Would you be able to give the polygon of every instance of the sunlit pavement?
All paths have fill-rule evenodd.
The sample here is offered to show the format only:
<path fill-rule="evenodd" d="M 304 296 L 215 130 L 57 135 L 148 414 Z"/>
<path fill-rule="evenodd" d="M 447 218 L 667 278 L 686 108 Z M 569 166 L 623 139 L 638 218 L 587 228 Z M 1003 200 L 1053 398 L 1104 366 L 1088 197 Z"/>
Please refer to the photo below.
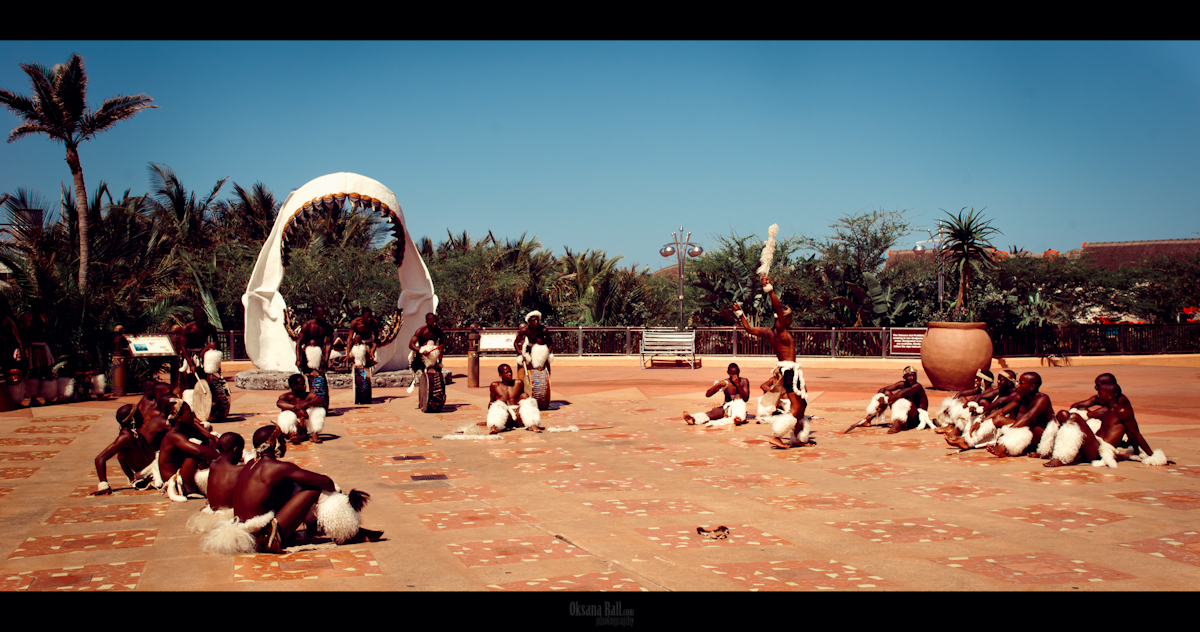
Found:
<path fill-rule="evenodd" d="M 173 503 L 156 492 L 133 492 L 113 460 L 108 473 L 116 494 L 95 498 L 94 456 L 118 434 L 113 412 L 132 398 L 0 412 L 0 590 L 472 590 L 744 591 L 749 590 L 1193 590 L 1200 585 L 1200 417 L 1200 368 L 1114 365 L 1041 369 L 1044 389 L 1059 409 L 1090 395 L 1095 374 L 1116 373 L 1153 448 L 1162 448 L 1175 465 L 1156 468 L 1125 461 L 1116 469 L 1079 466 L 1049 470 L 1037 458 L 996 459 L 979 450 L 959 455 L 930 430 L 887 435 L 881 426 L 841 435 L 878 388 L 899 379 L 899 371 L 810 366 L 805 372 L 816 445 L 784 451 L 769 449 L 767 425 L 706 429 L 686 426 L 680 416 L 715 406 L 702 392 L 726 371 L 723 361 L 699 369 L 559 366 L 552 373 L 553 406 L 542 418 L 547 427 L 577 426 L 578 432 L 507 432 L 498 440 L 441 440 L 460 426 L 483 420 L 496 359 L 483 366 L 483 388 L 470 389 L 460 361 L 441 414 L 421 414 L 405 389 L 377 389 L 372 406 L 354 406 L 351 391 L 335 391 L 324 444 L 289 448 L 287 458 L 373 496 L 363 514 L 366 527 L 385 530 L 384 541 L 288 554 L 228 558 L 205 555 L 184 523 L 204 502 Z M 233 419 L 216 427 L 249 438 L 254 429 L 271 421 L 278 393 L 237 390 L 233 391 Z M 703 539 L 695 527 L 729 527 L 728 540 Z M 746 362 L 754 396 L 769 369 Z M 946 395 L 930 392 L 934 407 Z"/>

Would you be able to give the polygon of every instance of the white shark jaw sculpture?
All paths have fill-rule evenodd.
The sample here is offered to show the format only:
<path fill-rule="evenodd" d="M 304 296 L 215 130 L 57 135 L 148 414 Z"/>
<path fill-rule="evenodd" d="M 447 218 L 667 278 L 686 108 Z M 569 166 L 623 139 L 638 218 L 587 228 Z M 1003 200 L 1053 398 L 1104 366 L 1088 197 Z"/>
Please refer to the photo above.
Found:
<path fill-rule="evenodd" d="M 346 200 L 379 213 L 391 222 L 398 239 L 395 260 L 402 289 L 396 305 L 406 317 L 399 333 L 391 342 L 378 348 L 376 354 L 377 370 L 388 371 L 408 368 L 407 354 L 401 352 L 424 321 L 425 313 L 436 313 L 438 302 L 429 273 L 406 227 L 403 214 L 394 193 L 374 179 L 351 173 L 334 173 L 312 180 L 289 195 L 280 209 L 275 224 L 260 253 L 242 299 L 245 310 L 245 346 L 251 360 L 258 369 L 296 372 L 296 345 L 285 328 L 285 301 L 279 290 L 285 272 L 284 247 L 287 237 L 305 215 L 322 205 L 343 204 Z"/>

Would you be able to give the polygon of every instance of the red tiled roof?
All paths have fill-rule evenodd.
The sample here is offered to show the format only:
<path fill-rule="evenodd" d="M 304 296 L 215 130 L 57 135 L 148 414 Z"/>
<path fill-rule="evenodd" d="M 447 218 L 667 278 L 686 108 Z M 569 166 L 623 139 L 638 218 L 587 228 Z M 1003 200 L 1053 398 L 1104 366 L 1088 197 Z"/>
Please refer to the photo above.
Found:
<path fill-rule="evenodd" d="M 1136 264 L 1144 259 L 1162 256 L 1193 256 L 1200 252 L 1200 239 L 1170 239 L 1163 240 L 1128 241 L 1120 242 L 1084 242 L 1083 247 L 1083 255 L 1102 267 L 1115 270 L 1124 265 Z"/>

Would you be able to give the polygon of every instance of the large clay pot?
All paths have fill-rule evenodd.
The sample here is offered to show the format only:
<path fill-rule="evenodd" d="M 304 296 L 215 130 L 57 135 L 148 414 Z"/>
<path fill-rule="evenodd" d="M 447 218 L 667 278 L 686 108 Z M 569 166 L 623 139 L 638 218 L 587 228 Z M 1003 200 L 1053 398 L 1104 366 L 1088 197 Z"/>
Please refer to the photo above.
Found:
<path fill-rule="evenodd" d="M 922 341 L 921 352 L 922 367 L 932 383 L 932 389 L 947 391 L 965 390 L 972 387 L 977 370 L 986 370 L 990 367 L 993 349 L 992 342 L 983 323 L 927 322 L 928 329 Z"/>

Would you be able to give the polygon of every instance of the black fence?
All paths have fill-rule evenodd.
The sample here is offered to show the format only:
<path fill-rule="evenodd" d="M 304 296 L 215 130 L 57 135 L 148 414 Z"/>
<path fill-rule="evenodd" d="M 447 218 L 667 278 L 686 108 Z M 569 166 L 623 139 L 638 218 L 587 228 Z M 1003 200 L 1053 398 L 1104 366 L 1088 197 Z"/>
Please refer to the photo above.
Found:
<path fill-rule="evenodd" d="M 1182 353 L 1200 353 L 1200 324 L 1130 325 L 1080 325 L 1057 328 L 1030 328 L 1018 330 L 994 330 L 990 332 L 996 357 L 1035 356 L 1136 355 Z M 792 328 L 797 355 L 807 357 L 889 357 L 891 329 L 887 328 L 844 328 L 838 329 Z M 552 347 L 557 355 L 574 356 L 635 355 L 639 352 L 643 328 L 623 327 L 586 327 L 582 328 L 548 328 Z M 729 327 L 696 328 L 697 354 L 715 356 L 773 356 L 773 351 L 769 344 L 743 330 Z M 247 360 L 243 331 L 220 332 L 223 351 L 227 360 Z M 468 329 L 445 329 L 445 354 L 449 356 L 466 356 L 468 351 Z M 490 332 L 516 332 L 513 328 L 484 329 Z M 338 335 L 346 339 L 348 330 L 338 330 Z"/>

